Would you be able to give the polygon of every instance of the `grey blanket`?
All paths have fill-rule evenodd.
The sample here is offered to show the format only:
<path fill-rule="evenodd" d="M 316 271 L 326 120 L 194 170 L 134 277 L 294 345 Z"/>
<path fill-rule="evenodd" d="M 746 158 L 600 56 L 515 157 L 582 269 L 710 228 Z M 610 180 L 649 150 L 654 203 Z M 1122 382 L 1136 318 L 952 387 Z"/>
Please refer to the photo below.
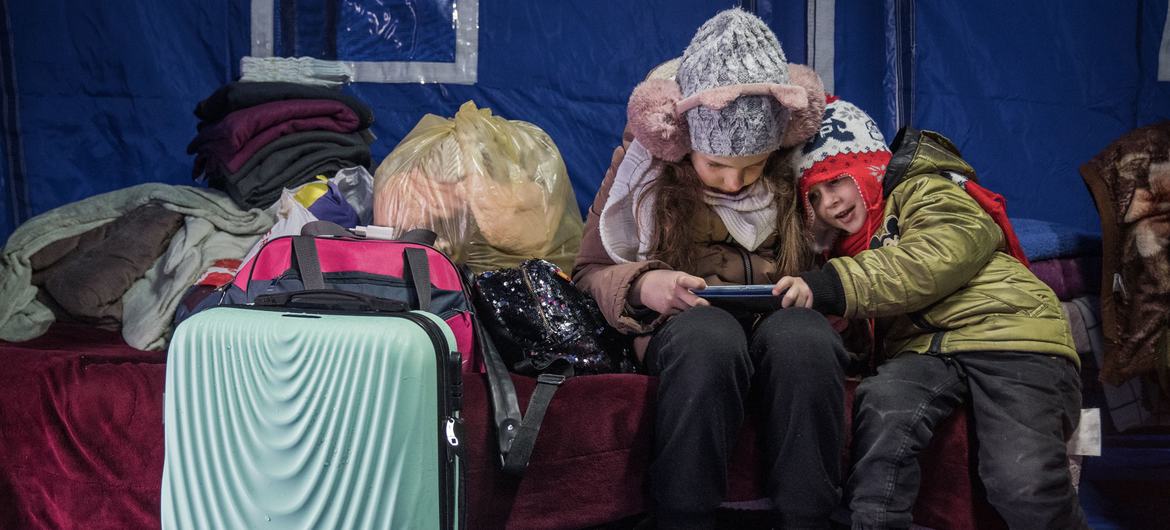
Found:
<path fill-rule="evenodd" d="M 148 183 L 95 196 L 65 205 L 28 220 L 11 235 L 0 256 L 0 339 L 11 341 L 29 340 L 43 334 L 55 319 L 52 311 L 43 303 L 37 300 L 37 288 L 32 281 L 32 256 L 51 244 L 74 237 L 111 222 L 128 212 L 149 202 L 158 202 L 166 209 L 184 215 L 189 225 L 193 219 L 204 221 L 207 228 L 202 230 L 253 241 L 268 230 L 275 221 L 272 213 L 259 209 L 241 210 L 223 193 L 216 190 L 152 183 Z M 193 282 L 201 264 L 189 265 L 192 277 L 171 277 L 165 281 L 175 289 L 166 289 L 159 292 L 176 292 L 176 297 Z M 137 284 L 148 280 L 158 266 L 158 261 Z M 157 299 L 150 307 L 174 306 Z M 183 241 L 191 245 L 201 244 L 204 239 Z M 143 341 L 136 341 L 130 345 L 142 347 Z M 167 254 L 176 248 L 173 239 Z M 133 285 L 127 294 L 136 291 Z"/>

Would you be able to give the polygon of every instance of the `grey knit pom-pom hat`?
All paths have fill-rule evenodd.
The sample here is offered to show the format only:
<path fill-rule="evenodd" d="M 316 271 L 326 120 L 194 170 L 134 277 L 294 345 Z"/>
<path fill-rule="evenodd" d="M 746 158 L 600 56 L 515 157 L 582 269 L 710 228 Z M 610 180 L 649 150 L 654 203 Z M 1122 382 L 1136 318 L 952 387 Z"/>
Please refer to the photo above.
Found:
<path fill-rule="evenodd" d="M 720 12 L 701 26 L 684 52 L 676 77 L 683 98 L 718 87 L 763 83 L 789 85 L 789 69 L 784 53 L 775 35 L 761 19 L 741 9 L 736 8 Z M 779 148 L 791 111 L 776 98 L 765 95 L 741 95 L 720 109 L 699 105 L 686 111 L 692 149 L 708 155 L 723 156 L 747 156 L 770 152 Z"/>
<path fill-rule="evenodd" d="M 656 69 L 655 73 L 633 89 L 627 108 L 628 125 L 636 138 L 654 157 L 673 162 L 682 161 L 692 150 L 715 156 L 750 156 L 802 145 L 819 131 L 827 99 L 820 77 L 808 66 L 787 63 L 776 37 L 759 18 L 737 8 L 720 13 L 702 25 L 682 57 Z"/>

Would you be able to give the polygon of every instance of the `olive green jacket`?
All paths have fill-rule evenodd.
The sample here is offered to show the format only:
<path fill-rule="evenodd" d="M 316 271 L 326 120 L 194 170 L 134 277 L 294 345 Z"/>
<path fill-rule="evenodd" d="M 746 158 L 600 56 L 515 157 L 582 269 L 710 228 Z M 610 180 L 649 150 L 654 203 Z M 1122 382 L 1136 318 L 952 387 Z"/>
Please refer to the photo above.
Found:
<path fill-rule="evenodd" d="M 853 257 L 831 258 L 824 268 L 804 277 L 812 288 L 817 308 L 848 318 L 874 318 L 886 357 L 907 353 L 951 354 L 966 351 L 1019 351 L 1063 355 L 1079 366 L 1069 327 L 1053 291 L 1018 261 L 1004 252 L 1004 234 L 996 223 L 950 176 L 950 172 L 970 178 L 975 173 L 946 138 L 934 132 L 906 130 L 895 142 L 895 152 L 884 179 L 885 209 L 883 219 L 867 250 Z"/>

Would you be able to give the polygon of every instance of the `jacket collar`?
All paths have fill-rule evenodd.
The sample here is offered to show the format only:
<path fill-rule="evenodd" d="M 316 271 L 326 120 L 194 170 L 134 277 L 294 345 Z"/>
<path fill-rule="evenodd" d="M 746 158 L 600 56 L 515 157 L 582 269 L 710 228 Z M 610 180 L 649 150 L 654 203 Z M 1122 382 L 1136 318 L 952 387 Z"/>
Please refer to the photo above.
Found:
<path fill-rule="evenodd" d="M 896 135 L 891 145 L 892 157 L 883 180 L 883 197 L 889 197 L 895 188 L 910 177 L 926 172 L 939 173 L 946 171 L 955 172 L 977 181 L 974 169 L 963 160 L 957 147 L 947 138 L 937 132 L 920 130 L 910 127 L 903 127 Z"/>

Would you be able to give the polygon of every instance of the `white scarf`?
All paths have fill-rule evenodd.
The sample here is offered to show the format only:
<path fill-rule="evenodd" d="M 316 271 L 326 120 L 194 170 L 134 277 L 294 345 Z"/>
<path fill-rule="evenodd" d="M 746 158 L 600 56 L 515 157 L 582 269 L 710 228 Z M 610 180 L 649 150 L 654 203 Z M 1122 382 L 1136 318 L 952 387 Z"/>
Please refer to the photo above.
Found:
<path fill-rule="evenodd" d="M 776 228 L 777 209 L 773 191 L 761 178 L 735 195 L 730 195 L 706 189 L 704 191 L 703 199 L 706 204 L 710 205 L 723 222 L 734 240 L 749 251 L 755 251 Z"/>
<path fill-rule="evenodd" d="M 654 157 L 635 139 L 631 144 L 616 174 L 605 205 L 599 216 L 599 230 L 604 248 L 616 264 L 648 259 L 654 228 L 653 216 L 655 197 L 645 194 L 646 189 L 658 178 L 661 172 L 651 169 Z M 721 219 L 735 241 L 749 251 L 755 251 L 776 228 L 776 206 L 771 189 L 761 179 L 733 196 L 705 189 L 703 199 Z"/>

